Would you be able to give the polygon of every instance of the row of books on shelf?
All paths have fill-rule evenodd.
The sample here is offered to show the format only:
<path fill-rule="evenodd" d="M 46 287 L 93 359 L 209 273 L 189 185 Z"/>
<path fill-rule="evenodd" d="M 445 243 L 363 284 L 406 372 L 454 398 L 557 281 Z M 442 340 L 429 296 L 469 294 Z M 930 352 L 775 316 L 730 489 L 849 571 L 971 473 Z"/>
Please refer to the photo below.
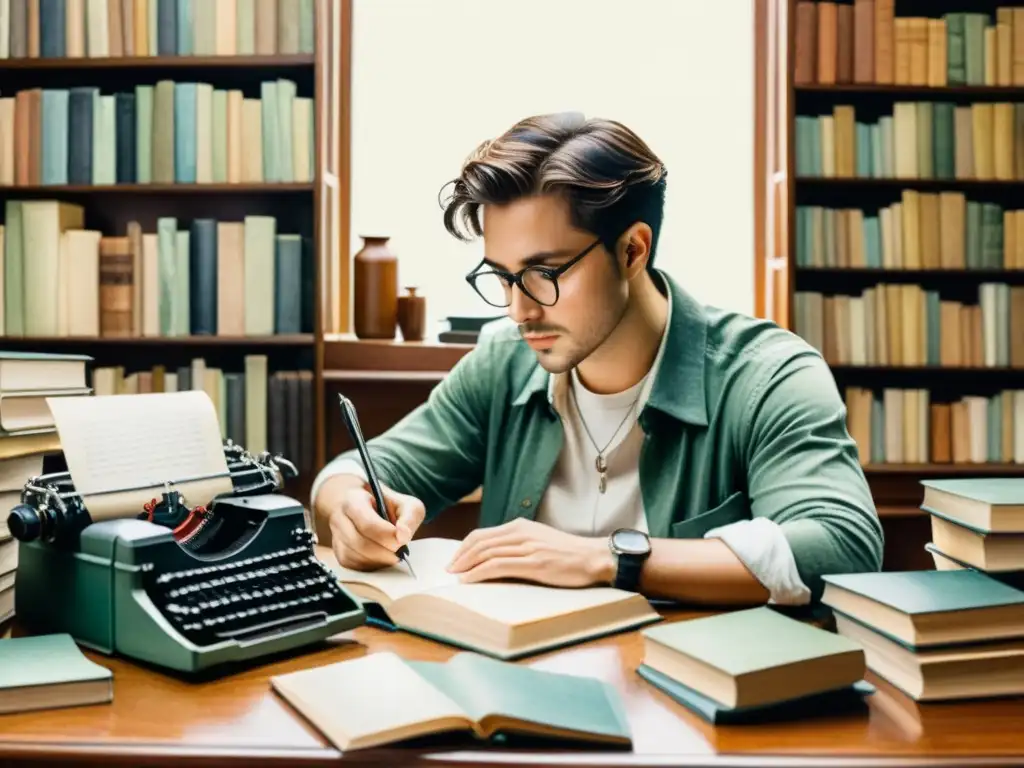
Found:
<path fill-rule="evenodd" d="M 264 336 L 313 332 L 314 282 L 311 239 L 280 230 L 273 216 L 250 215 L 238 220 L 157 218 L 155 232 L 144 232 L 138 222 L 129 222 L 126 234 L 107 234 L 86 227 L 83 207 L 57 200 L 7 200 L 4 225 L 0 226 L 3 290 L 0 299 L 0 333 L 16 337 L 110 336 L 119 337 L 166 337 L 191 335 Z"/>
<path fill-rule="evenodd" d="M 904 189 L 896 202 L 872 209 L 854 208 L 833 208 L 822 205 L 797 205 L 795 211 L 795 256 L 797 266 L 813 268 L 874 268 L 920 270 L 956 269 L 963 270 L 1024 270 L 1024 210 L 1011 210 L 997 203 L 968 199 L 964 193 L 952 191 L 932 192 Z"/>
<path fill-rule="evenodd" d="M 204 183 L 312 183 L 315 166 L 315 123 L 313 98 L 297 96 L 295 81 L 279 79 L 261 82 L 259 99 L 246 97 L 242 90 L 217 88 L 208 83 L 165 80 L 135 86 L 133 91 L 104 94 L 98 87 L 30 88 L 0 98 L 0 186 L 25 185 L 199 184 Z"/>
<path fill-rule="evenodd" d="M 301 54 L 314 52 L 315 0 L 0 0 L 0 17 L 9 25 L 0 32 L 0 58 L 51 58 Z"/>
<path fill-rule="evenodd" d="M 1006 389 L 990 395 L 968 394 L 951 401 L 936 400 L 928 389 L 886 387 L 878 389 L 850 386 L 844 388 L 848 430 L 857 445 L 861 464 L 983 464 L 987 463 L 1024 464 L 1024 389 Z"/>
<path fill-rule="evenodd" d="M 94 396 L 108 396 L 195 390 L 205 391 L 213 403 L 219 422 L 222 439 L 229 439 L 253 453 L 268 451 L 281 455 L 293 462 L 300 472 L 311 472 L 314 463 L 313 376 L 310 370 L 285 370 L 269 371 L 266 355 L 246 355 L 241 371 L 231 371 L 208 365 L 204 358 L 193 358 L 187 367 L 158 365 L 148 369 L 135 369 L 131 366 L 98 366 L 92 369 L 92 386 Z"/>
<path fill-rule="evenodd" d="M 993 14 L 964 3 L 964 11 L 948 12 L 939 17 L 895 16 L 896 0 L 855 0 L 851 3 L 798 0 L 795 12 L 794 82 L 799 85 L 856 83 L 940 87 L 951 85 L 971 85 L 1004 86 L 1024 84 L 1024 8 L 999 6 Z"/>
<path fill-rule="evenodd" d="M 995 368 L 1000 367 L 1024 368 L 1024 286 L 1012 286 L 1002 283 L 983 283 L 978 286 L 976 304 L 943 298 L 940 292 L 914 284 L 893 284 L 879 283 L 855 295 L 794 291 L 794 331 L 819 351 L 829 365 L 862 366 L 914 366 Z"/>
<path fill-rule="evenodd" d="M 1005 102 L 959 104 L 943 101 L 900 101 L 893 104 L 892 113 L 883 115 L 873 122 L 858 120 L 855 106 L 847 104 L 834 105 L 831 113 L 815 115 L 797 115 L 795 119 L 795 167 L 798 176 L 812 178 L 875 178 L 1006 181 L 1024 179 L 1024 104 Z"/>

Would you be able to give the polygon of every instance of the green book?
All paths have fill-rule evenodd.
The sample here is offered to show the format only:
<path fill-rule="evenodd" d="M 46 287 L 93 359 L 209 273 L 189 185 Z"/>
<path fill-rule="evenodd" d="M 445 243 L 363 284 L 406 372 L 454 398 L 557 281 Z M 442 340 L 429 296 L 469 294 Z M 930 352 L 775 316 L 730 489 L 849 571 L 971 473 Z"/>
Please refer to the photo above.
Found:
<path fill-rule="evenodd" d="M 173 217 L 159 217 L 157 221 L 158 311 L 161 336 L 175 336 L 179 325 L 176 295 L 178 263 L 176 255 L 177 243 L 177 219 Z"/>
<path fill-rule="evenodd" d="M 255 51 L 255 0 L 237 0 L 236 13 L 236 49 L 238 55 L 253 55 Z"/>
<path fill-rule="evenodd" d="M 921 508 L 931 514 L 936 514 L 981 532 L 1018 533 L 1024 532 L 1024 477 L 1007 477 L 975 478 L 930 479 L 921 481 L 924 491 Z"/>
<path fill-rule="evenodd" d="M 955 132 L 954 128 L 955 104 L 951 102 L 936 102 L 933 106 L 933 137 L 932 141 L 934 178 L 952 180 L 955 176 Z"/>
<path fill-rule="evenodd" d="M 1024 592 L 978 571 L 968 570 L 876 572 L 824 575 L 825 587 L 821 600 L 838 614 L 848 617 L 911 649 L 1008 638 L 1024 637 Z"/>
<path fill-rule="evenodd" d="M 284 181 L 281 166 L 281 157 L 285 150 L 281 145 L 282 141 L 282 130 L 280 122 L 280 110 L 278 98 L 278 81 L 263 81 L 260 90 L 262 148 L 263 178 L 267 183 Z"/>
<path fill-rule="evenodd" d="M 154 85 L 137 85 L 135 89 L 136 115 L 136 174 L 138 183 L 150 183 L 152 178 L 153 122 Z"/>
<path fill-rule="evenodd" d="M 351 751 L 441 734 L 464 734 L 473 739 L 507 744 L 535 739 L 631 749 L 632 735 L 619 694 L 611 685 L 595 678 L 540 670 L 471 653 L 459 653 L 446 662 L 407 661 L 390 651 L 362 655 L 353 659 L 271 677 L 270 686 L 341 751 Z"/>
<path fill-rule="evenodd" d="M 824 714 L 832 715 L 865 710 L 865 696 L 875 693 L 875 687 L 864 679 L 851 686 L 810 695 L 796 699 L 764 705 L 735 708 L 726 707 L 678 681 L 641 663 L 637 669 L 637 674 L 643 679 L 678 703 L 711 724 L 718 725 L 777 722 L 799 720 Z"/>
<path fill-rule="evenodd" d="M 819 693 L 846 688 L 863 679 L 866 669 L 863 648 L 849 639 L 786 615 L 766 606 L 733 611 L 693 620 L 660 624 L 643 630 L 645 653 L 642 663 L 651 669 L 685 685 L 726 708 L 759 707 L 793 700 Z"/>
<path fill-rule="evenodd" d="M 951 12 L 944 15 L 947 26 L 947 81 L 949 85 L 962 85 L 967 84 L 966 12 Z"/>
<path fill-rule="evenodd" d="M 918 178 L 929 179 L 934 178 L 933 136 L 934 132 L 933 103 L 926 101 L 916 102 L 916 138 Z"/>
<path fill-rule="evenodd" d="M 965 85 L 984 85 L 985 71 L 985 47 L 984 32 L 990 21 L 990 17 L 986 13 L 970 12 L 964 14 L 964 39 Z"/>
<path fill-rule="evenodd" d="M 217 183 L 226 183 L 228 179 L 227 104 L 227 90 L 217 89 L 212 91 L 212 145 L 211 149 L 212 159 L 212 182 Z"/>
<path fill-rule="evenodd" d="M 296 182 L 294 164 L 294 105 L 297 89 L 295 81 L 280 78 L 277 82 L 276 102 L 278 113 L 278 127 L 279 145 L 277 155 L 279 181 L 286 182 Z"/>
<path fill-rule="evenodd" d="M 116 97 L 112 95 L 99 95 L 98 90 L 95 99 L 93 117 L 93 152 L 92 161 L 93 185 L 111 185 L 116 183 Z"/>
<path fill-rule="evenodd" d="M 191 334 L 190 281 L 190 230 L 176 230 L 175 251 L 174 315 L 174 331 L 173 335 L 186 336 Z"/>
<path fill-rule="evenodd" d="M 315 15 L 314 0 L 299 0 L 299 53 L 307 54 L 311 54 L 315 53 Z"/>
<path fill-rule="evenodd" d="M 0 639 L 0 714 L 111 702 L 113 696 L 112 671 L 87 659 L 69 634 L 42 635 Z"/>

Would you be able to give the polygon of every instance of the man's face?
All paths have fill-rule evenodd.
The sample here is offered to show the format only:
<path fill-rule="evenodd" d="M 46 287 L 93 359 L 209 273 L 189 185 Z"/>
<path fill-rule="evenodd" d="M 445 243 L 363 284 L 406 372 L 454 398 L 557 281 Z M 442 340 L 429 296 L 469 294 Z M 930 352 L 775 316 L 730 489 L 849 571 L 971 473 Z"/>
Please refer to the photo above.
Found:
<path fill-rule="evenodd" d="M 557 278 L 558 299 L 554 306 L 545 306 L 527 296 L 516 285 L 512 290 L 508 314 L 518 325 L 523 338 L 534 349 L 543 368 L 553 374 L 568 371 L 588 357 L 613 331 L 625 312 L 628 295 L 627 281 L 620 276 L 610 254 L 599 244 Z M 488 207 L 484 214 L 485 259 L 491 267 L 512 273 L 534 264 L 555 268 L 572 259 L 595 241 L 594 234 L 574 228 L 570 221 L 568 205 L 562 198 L 547 196 L 523 199 L 501 207 Z"/>

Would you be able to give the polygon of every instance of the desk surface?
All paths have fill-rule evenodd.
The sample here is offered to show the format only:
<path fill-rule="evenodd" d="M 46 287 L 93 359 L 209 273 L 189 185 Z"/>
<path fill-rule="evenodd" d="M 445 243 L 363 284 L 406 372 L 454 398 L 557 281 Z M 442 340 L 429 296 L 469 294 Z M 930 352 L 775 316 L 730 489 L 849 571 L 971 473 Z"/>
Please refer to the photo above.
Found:
<path fill-rule="evenodd" d="M 577 751 L 551 754 L 475 750 L 465 742 L 424 748 L 384 748 L 346 754 L 343 763 L 359 765 L 493 765 L 498 764 L 575 765 L 797 766 L 819 763 L 827 755 L 831 764 L 884 765 L 1024 765 L 1024 699 L 917 705 L 874 677 L 879 688 L 863 712 L 768 726 L 710 726 L 651 687 L 634 673 L 643 652 L 638 633 L 625 633 L 519 662 L 554 671 L 595 675 L 614 684 L 624 697 L 634 734 L 632 753 L 602 754 Z M 408 634 L 363 627 L 331 639 L 325 646 L 207 682 L 193 683 L 126 661 L 91 653 L 90 657 L 114 670 L 114 701 L 110 704 L 0 716 L 0 765 L 39 759 L 63 760 L 100 765 L 327 765 L 341 755 L 269 688 L 268 677 L 280 673 L 391 649 L 409 659 L 444 660 L 456 650 Z M 696 613 L 667 614 L 666 620 L 693 618 Z"/>

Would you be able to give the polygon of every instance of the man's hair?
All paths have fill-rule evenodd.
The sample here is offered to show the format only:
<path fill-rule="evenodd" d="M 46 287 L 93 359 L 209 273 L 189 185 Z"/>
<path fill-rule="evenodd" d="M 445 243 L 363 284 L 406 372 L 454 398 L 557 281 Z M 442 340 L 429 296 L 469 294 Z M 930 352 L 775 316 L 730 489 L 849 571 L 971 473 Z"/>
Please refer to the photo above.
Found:
<path fill-rule="evenodd" d="M 595 234 L 611 254 L 621 234 L 636 222 L 645 222 L 653 232 L 648 268 L 651 268 L 662 223 L 667 170 L 662 162 L 636 134 L 617 121 L 596 118 L 588 119 L 576 112 L 529 117 L 519 122 L 500 137 L 481 143 L 465 162 L 458 177 L 444 186 L 451 192 L 442 203 L 446 231 L 462 241 L 482 235 L 481 206 L 507 204 L 521 198 L 546 194 L 562 195 L 568 201 L 572 225 Z"/>

